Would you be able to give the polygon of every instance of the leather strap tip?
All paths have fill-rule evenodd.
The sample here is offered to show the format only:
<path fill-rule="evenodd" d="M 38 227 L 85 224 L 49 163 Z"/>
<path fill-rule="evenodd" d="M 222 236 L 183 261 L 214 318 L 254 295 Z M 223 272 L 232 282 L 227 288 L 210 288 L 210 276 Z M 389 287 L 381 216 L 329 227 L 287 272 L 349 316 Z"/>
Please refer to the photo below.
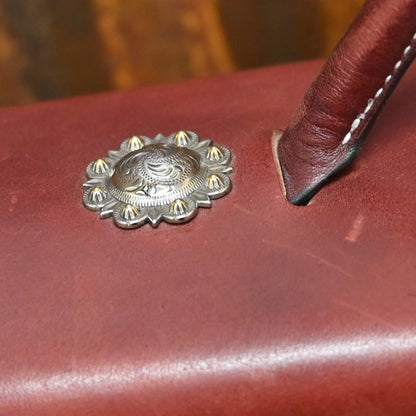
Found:
<path fill-rule="evenodd" d="M 285 196 L 288 201 L 294 205 L 301 206 L 308 205 L 317 192 L 323 187 L 337 174 L 349 165 L 359 153 L 360 147 L 359 143 L 354 143 L 353 145 L 347 146 L 339 152 L 335 158 L 327 160 L 325 165 L 313 165 L 305 164 L 303 160 L 286 157 L 285 149 L 283 148 L 281 140 L 284 135 L 280 131 L 280 135 L 274 138 L 274 152 L 277 169 Z"/>

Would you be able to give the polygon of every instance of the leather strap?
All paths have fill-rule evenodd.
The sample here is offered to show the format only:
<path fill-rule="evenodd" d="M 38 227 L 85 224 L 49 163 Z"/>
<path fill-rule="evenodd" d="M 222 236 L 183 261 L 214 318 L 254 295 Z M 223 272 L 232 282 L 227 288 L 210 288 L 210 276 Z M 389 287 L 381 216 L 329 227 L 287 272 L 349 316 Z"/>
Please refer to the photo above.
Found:
<path fill-rule="evenodd" d="M 306 93 L 286 130 L 278 141 L 277 154 L 287 199 L 296 205 L 305 205 L 330 177 L 350 163 L 360 150 L 362 141 L 370 129 L 383 105 L 416 55 L 416 0 L 368 0 L 359 14 L 324 66 L 320 74 Z"/>

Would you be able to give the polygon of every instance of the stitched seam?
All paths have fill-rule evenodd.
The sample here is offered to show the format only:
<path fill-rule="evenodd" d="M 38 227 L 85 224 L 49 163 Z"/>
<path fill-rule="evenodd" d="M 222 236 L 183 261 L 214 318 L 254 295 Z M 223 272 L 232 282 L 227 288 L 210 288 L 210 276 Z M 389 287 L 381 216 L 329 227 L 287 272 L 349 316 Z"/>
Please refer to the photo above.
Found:
<path fill-rule="evenodd" d="M 412 42 L 416 41 L 416 32 L 413 36 L 412 41 L 405 48 L 400 59 L 395 63 L 393 70 L 385 79 L 384 85 L 380 88 L 379 88 L 374 96 L 368 100 L 367 106 L 365 107 L 364 111 L 359 114 L 354 120 L 351 125 L 350 129 L 342 141 L 342 145 L 348 144 L 351 140 L 354 132 L 366 118 L 370 112 L 373 107 L 375 102 L 385 91 L 393 78 L 393 73 L 399 69 L 408 55 L 413 49 Z"/>

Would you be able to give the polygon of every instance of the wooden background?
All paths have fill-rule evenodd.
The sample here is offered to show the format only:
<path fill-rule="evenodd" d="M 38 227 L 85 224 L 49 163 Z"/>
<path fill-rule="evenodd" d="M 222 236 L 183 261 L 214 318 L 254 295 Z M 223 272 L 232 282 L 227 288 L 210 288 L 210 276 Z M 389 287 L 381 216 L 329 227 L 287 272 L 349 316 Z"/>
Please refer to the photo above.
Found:
<path fill-rule="evenodd" d="M 0 105 L 11 105 L 106 90 L 126 88 L 187 78 L 206 76 L 283 62 L 327 56 L 365 0 L 1 0 L 0 5 Z"/>

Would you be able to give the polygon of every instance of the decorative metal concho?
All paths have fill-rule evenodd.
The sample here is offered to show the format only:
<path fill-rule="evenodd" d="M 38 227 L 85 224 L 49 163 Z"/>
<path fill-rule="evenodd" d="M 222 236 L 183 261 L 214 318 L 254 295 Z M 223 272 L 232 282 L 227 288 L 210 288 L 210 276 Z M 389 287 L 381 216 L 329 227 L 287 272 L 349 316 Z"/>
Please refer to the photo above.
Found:
<path fill-rule="evenodd" d="M 155 227 L 163 220 L 172 223 L 183 223 L 195 217 L 199 207 L 211 207 L 211 199 L 221 198 L 231 190 L 231 182 L 228 174 L 233 171 L 230 165 L 231 153 L 226 147 L 214 145 L 210 140 L 199 141 L 198 135 L 189 131 L 180 131 L 166 137 L 159 133 L 154 139 L 144 136 L 134 136 L 124 140 L 119 151 L 109 151 L 108 157 L 91 162 L 86 169 L 89 180 L 84 184 L 83 202 L 87 209 L 100 212 L 100 218 L 106 218 L 112 216 L 116 225 L 123 228 L 136 228 L 148 222 Z"/>

